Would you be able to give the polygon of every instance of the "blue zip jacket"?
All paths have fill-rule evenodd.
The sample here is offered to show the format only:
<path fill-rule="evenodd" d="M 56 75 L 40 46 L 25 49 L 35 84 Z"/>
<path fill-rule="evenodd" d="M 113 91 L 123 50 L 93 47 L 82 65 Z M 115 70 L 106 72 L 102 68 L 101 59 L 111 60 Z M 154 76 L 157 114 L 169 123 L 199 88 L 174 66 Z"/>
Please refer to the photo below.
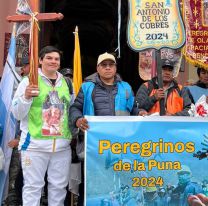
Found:
<path fill-rule="evenodd" d="M 118 74 L 116 76 L 114 85 L 110 89 L 105 86 L 101 81 L 97 73 L 87 78 L 85 83 L 83 83 L 81 88 L 73 104 L 70 108 L 69 114 L 73 125 L 75 126 L 77 120 L 85 115 L 100 116 L 124 116 L 132 114 L 133 115 L 138 115 L 138 110 L 134 102 L 134 96 L 130 85 L 126 82 L 122 81 Z"/>

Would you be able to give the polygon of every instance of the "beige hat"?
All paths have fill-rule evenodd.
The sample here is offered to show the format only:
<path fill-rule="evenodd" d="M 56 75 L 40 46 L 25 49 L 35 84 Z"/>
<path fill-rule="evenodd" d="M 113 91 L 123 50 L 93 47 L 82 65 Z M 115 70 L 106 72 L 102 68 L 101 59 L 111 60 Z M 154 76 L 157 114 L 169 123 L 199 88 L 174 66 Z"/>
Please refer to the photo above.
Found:
<path fill-rule="evenodd" d="M 98 59 L 97 64 L 98 65 L 105 60 L 111 60 L 115 62 L 116 63 L 115 57 L 113 55 L 106 52 L 103 54 L 99 55 Z"/>

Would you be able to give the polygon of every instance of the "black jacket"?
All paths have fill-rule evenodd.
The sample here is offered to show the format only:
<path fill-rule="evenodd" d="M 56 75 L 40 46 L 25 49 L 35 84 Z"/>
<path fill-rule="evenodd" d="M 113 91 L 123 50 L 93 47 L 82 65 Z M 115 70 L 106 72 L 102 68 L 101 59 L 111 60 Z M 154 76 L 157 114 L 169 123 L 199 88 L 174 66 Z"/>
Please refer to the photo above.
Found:
<path fill-rule="evenodd" d="M 97 73 L 94 74 L 85 79 L 85 81 L 90 81 L 96 84 L 92 93 L 92 98 L 94 106 L 95 116 L 115 116 L 115 97 L 117 93 L 118 89 L 116 83 L 120 81 L 122 81 L 119 75 L 116 75 L 114 84 L 111 88 L 103 84 L 99 77 Z M 84 96 L 83 92 L 81 88 L 74 102 L 70 108 L 69 111 L 69 116 L 71 120 L 73 125 L 76 126 L 76 122 L 79 118 L 83 117 L 83 112 Z M 136 115 L 138 114 L 138 110 L 136 106 L 135 104 L 131 113 L 132 115 Z"/>
<path fill-rule="evenodd" d="M 145 110 L 148 112 L 154 105 L 157 101 L 154 95 L 153 96 L 149 96 L 153 88 L 154 89 L 158 89 L 157 77 L 156 79 L 156 77 L 149 81 L 148 80 L 148 84 L 152 86 L 148 88 L 147 88 L 145 84 L 142 84 L 137 92 L 136 97 L 135 99 L 137 103 L 140 110 Z M 183 99 L 184 104 L 183 109 L 181 112 L 177 112 L 177 113 L 173 115 L 178 116 L 189 116 L 188 111 L 190 109 L 191 101 L 185 88 L 182 88 L 182 90 L 178 92 Z M 175 80 L 174 82 L 173 80 L 172 85 L 168 90 L 167 96 L 175 89 L 179 90 L 178 84 Z"/>

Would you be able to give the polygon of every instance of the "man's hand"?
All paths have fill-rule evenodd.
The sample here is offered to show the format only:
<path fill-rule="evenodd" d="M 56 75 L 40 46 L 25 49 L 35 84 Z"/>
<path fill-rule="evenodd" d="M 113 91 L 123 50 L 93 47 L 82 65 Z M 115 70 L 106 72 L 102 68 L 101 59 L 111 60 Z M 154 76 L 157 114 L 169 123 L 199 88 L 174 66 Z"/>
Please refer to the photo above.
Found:
<path fill-rule="evenodd" d="M 206 102 L 208 105 L 208 96 L 206 96 Z"/>
<path fill-rule="evenodd" d="M 29 85 L 26 87 L 25 94 L 25 98 L 28 100 L 32 98 L 33 97 L 35 97 L 39 95 L 39 90 L 37 85 Z"/>
<path fill-rule="evenodd" d="M 85 130 L 89 129 L 89 125 L 88 124 L 87 119 L 83 118 L 79 118 L 76 122 L 76 126 L 84 132 Z"/>
<path fill-rule="evenodd" d="M 145 110 L 141 110 L 140 112 L 139 110 L 138 116 L 144 116 L 148 115 L 148 112 Z"/>
<path fill-rule="evenodd" d="M 159 99 L 165 98 L 165 96 L 164 89 L 162 88 L 158 88 L 160 89 L 157 89 L 154 95 L 156 99 L 157 100 L 161 100 Z"/>
<path fill-rule="evenodd" d="M 8 142 L 8 145 L 10 148 L 14 148 L 18 147 L 19 143 L 19 140 L 18 139 L 14 139 Z"/>
<path fill-rule="evenodd" d="M 203 194 L 199 194 L 195 195 L 190 195 L 188 198 L 188 202 L 190 206 L 207 206 L 208 204 L 208 197 L 207 197 Z"/>

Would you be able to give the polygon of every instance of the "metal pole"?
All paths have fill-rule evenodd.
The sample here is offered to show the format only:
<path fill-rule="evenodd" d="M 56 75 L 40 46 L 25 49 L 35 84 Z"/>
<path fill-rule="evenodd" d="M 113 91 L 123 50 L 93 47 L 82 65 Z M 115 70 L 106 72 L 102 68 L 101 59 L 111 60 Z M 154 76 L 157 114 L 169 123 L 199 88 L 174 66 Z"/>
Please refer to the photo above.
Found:
<path fill-rule="evenodd" d="M 156 54 L 157 70 L 158 84 L 159 88 L 163 88 L 162 72 L 161 59 L 160 50 L 156 50 Z M 164 116 L 166 114 L 165 107 L 165 103 L 164 99 L 160 99 L 159 103 L 160 105 L 160 116 Z"/>

